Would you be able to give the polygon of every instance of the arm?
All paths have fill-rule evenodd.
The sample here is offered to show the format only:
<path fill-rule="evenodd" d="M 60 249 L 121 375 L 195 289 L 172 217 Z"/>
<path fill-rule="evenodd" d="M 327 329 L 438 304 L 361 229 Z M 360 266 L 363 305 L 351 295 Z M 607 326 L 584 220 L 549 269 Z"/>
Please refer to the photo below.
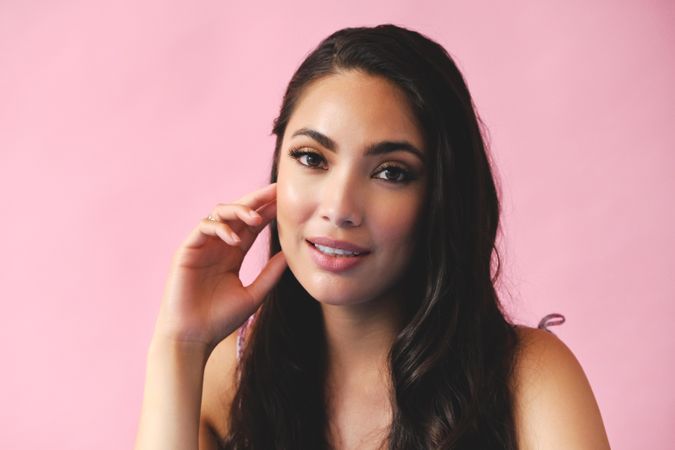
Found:
<path fill-rule="evenodd" d="M 198 441 L 204 369 L 208 355 L 207 350 L 200 345 L 192 345 L 155 337 L 151 342 L 148 353 L 144 396 L 135 448 L 137 450 L 145 450 L 198 449 Z"/>
<path fill-rule="evenodd" d="M 581 366 L 569 348 L 554 335 L 543 330 L 521 327 L 519 331 L 522 342 L 514 376 L 515 386 L 514 392 L 516 429 L 520 448 L 524 450 L 536 449 L 555 450 L 559 449 L 592 450 L 601 450 L 610 448 L 600 411 L 587 378 Z"/>
<path fill-rule="evenodd" d="M 210 354 L 204 366 L 202 367 L 201 349 L 197 348 L 197 353 L 177 347 L 165 341 L 166 345 L 153 341 L 149 353 L 145 395 L 135 450 L 160 448 L 165 449 L 179 448 L 184 449 L 217 450 L 220 437 L 227 435 L 229 427 L 229 409 L 236 388 L 235 384 L 237 364 L 236 351 L 237 332 L 234 332 L 218 344 Z M 197 448 L 195 439 L 197 426 L 199 431 Z"/>
<path fill-rule="evenodd" d="M 210 391 L 204 388 L 207 361 L 215 348 L 236 330 L 249 316 L 255 312 L 284 272 L 287 265 L 282 251 L 272 256 L 252 283 L 245 287 L 239 278 L 239 271 L 244 257 L 260 232 L 276 215 L 276 183 L 248 194 L 231 204 L 218 204 L 207 218 L 201 220 L 174 254 L 148 354 L 144 396 L 135 446 L 136 450 L 185 450 L 214 447 L 209 420 L 202 416 L 202 397 L 204 393 L 210 398 Z M 206 380 L 208 388 L 210 376 Z"/>

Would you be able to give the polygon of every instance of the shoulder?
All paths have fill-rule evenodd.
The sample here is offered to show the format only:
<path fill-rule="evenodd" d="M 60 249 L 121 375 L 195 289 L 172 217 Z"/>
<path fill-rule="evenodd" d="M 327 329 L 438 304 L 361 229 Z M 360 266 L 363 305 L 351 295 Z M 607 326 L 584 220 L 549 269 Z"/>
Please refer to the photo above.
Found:
<path fill-rule="evenodd" d="M 228 434 L 230 406 L 233 399 L 236 387 L 237 351 L 237 341 L 238 331 L 235 331 L 216 346 L 209 357 L 205 367 L 201 407 L 200 432 L 200 448 L 216 448 L 213 442 L 221 439 Z M 209 445 L 205 444 L 208 439 Z"/>
<path fill-rule="evenodd" d="M 521 449 L 610 449 L 599 409 L 588 380 L 580 364 L 570 349 L 555 335 L 545 330 L 522 326 L 516 327 L 520 343 L 516 358 L 512 383 L 514 395 L 514 415 L 517 434 Z"/>

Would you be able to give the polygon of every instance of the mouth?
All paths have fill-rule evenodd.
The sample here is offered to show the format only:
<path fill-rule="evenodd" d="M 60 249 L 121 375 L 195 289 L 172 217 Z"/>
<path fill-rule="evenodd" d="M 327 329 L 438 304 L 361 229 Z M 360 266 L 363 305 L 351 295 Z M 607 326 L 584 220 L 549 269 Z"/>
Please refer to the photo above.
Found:
<path fill-rule="evenodd" d="M 343 243 L 337 241 L 325 242 L 328 240 L 323 238 L 322 242 L 316 242 L 312 240 L 306 239 L 306 242 L 325 255 L 337 257 L 354 257 L 363 256 L 370 253 L 369 251 L 351 244 Z"/>
<path fill-rule="evenodd" d="M 313 236 L 305 239 L 310 243 L 328 253 L 335 253 L 334 251 L 339 251 L 336 253 L 346 254 L 363 254 L 370 253 L 369 249 L 363 246 L 350 242 L 339 240 L 326 236 Z"/>
<path fill-rule="evenodd" d="M 348 251 L 324 246 L 305 240 L 310 250 L 310 255 L 315 264 L 322 269 L 331 272 L 342 272 L 353 268 L 363 261 L 370 252 L 367 251 L 363 253 Z"/>

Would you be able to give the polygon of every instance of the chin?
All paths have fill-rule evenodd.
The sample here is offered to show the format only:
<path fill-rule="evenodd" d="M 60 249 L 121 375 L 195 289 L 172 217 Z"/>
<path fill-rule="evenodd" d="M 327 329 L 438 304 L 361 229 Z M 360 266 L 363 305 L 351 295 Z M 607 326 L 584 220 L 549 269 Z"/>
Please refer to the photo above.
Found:
<path fill-rule="evenodd" d="M 310 296 L 320 303 L 330 305 L 346 305 L 360 303 L 364 298 L 364 293 L 357 289 L 353 289 L 353 286 L 348 286 L 345 284 L 354 284 L 354 281 L 336 282 L 328 277 L 319 275 L 310 280 L 297 279 Z"/>
<path fill-rule="evenodd" d="M 323 274 L 313 276 L 309 279 L 298 279 L 299 282 L 312 298 L 321 304 L 335 306 L 352 306 L 367 303 L 381 297 L 384 293 L 381 288 L 385 286 L 367 285 L 363 281 L 344 279 L 340 280 L 330 279 L 335 275 L 327 276 Z"/>
<path fill-rule="evenodd" d="M 351 305 L 361 303 L 372 297 L 364 290 L 363 283 L 353 279 L 338 279 L 334 274 L 318 273 L 308 273 L 307 268 L 300 266 L 295 271 L 293 265 L 289 262 L 289 268 L 300 285 L 313 299 L 322 304 L 339 306 L 344 305 Z"/>
<path fill-rule="evenodd" d="M 352 297 L 338 297 L 329 294 L 324 296 L 320 295 L 313 295 L 310 291 L 310 295 L 319 303 L 327 305 L 336 306 L 345 306 L 357 304 L 363 302 L 363 300 Z"/>

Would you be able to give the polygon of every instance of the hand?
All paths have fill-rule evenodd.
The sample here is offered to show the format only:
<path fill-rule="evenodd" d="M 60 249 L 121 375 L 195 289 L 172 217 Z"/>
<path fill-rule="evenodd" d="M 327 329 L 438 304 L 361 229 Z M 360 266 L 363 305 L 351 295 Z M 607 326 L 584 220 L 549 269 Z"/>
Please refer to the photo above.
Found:
<path fill-rule="evenodd" d="M 281 251 L 269 260 L 255 280 L 248 286 L 243 286 L 238 274 L 244 258 L 260 231 L 276 216 L 276 182 L 250 193 L 231 204 L 218 204 L 210 214 L 215 220 L 203 219 L 175 253 L 155 329 L 156 335 L 182 343 L 203 345 L 211 349 L 240 326 L 261 304 L 265 296 L 278 281 L 286 267 L 286 259 Z"/>

